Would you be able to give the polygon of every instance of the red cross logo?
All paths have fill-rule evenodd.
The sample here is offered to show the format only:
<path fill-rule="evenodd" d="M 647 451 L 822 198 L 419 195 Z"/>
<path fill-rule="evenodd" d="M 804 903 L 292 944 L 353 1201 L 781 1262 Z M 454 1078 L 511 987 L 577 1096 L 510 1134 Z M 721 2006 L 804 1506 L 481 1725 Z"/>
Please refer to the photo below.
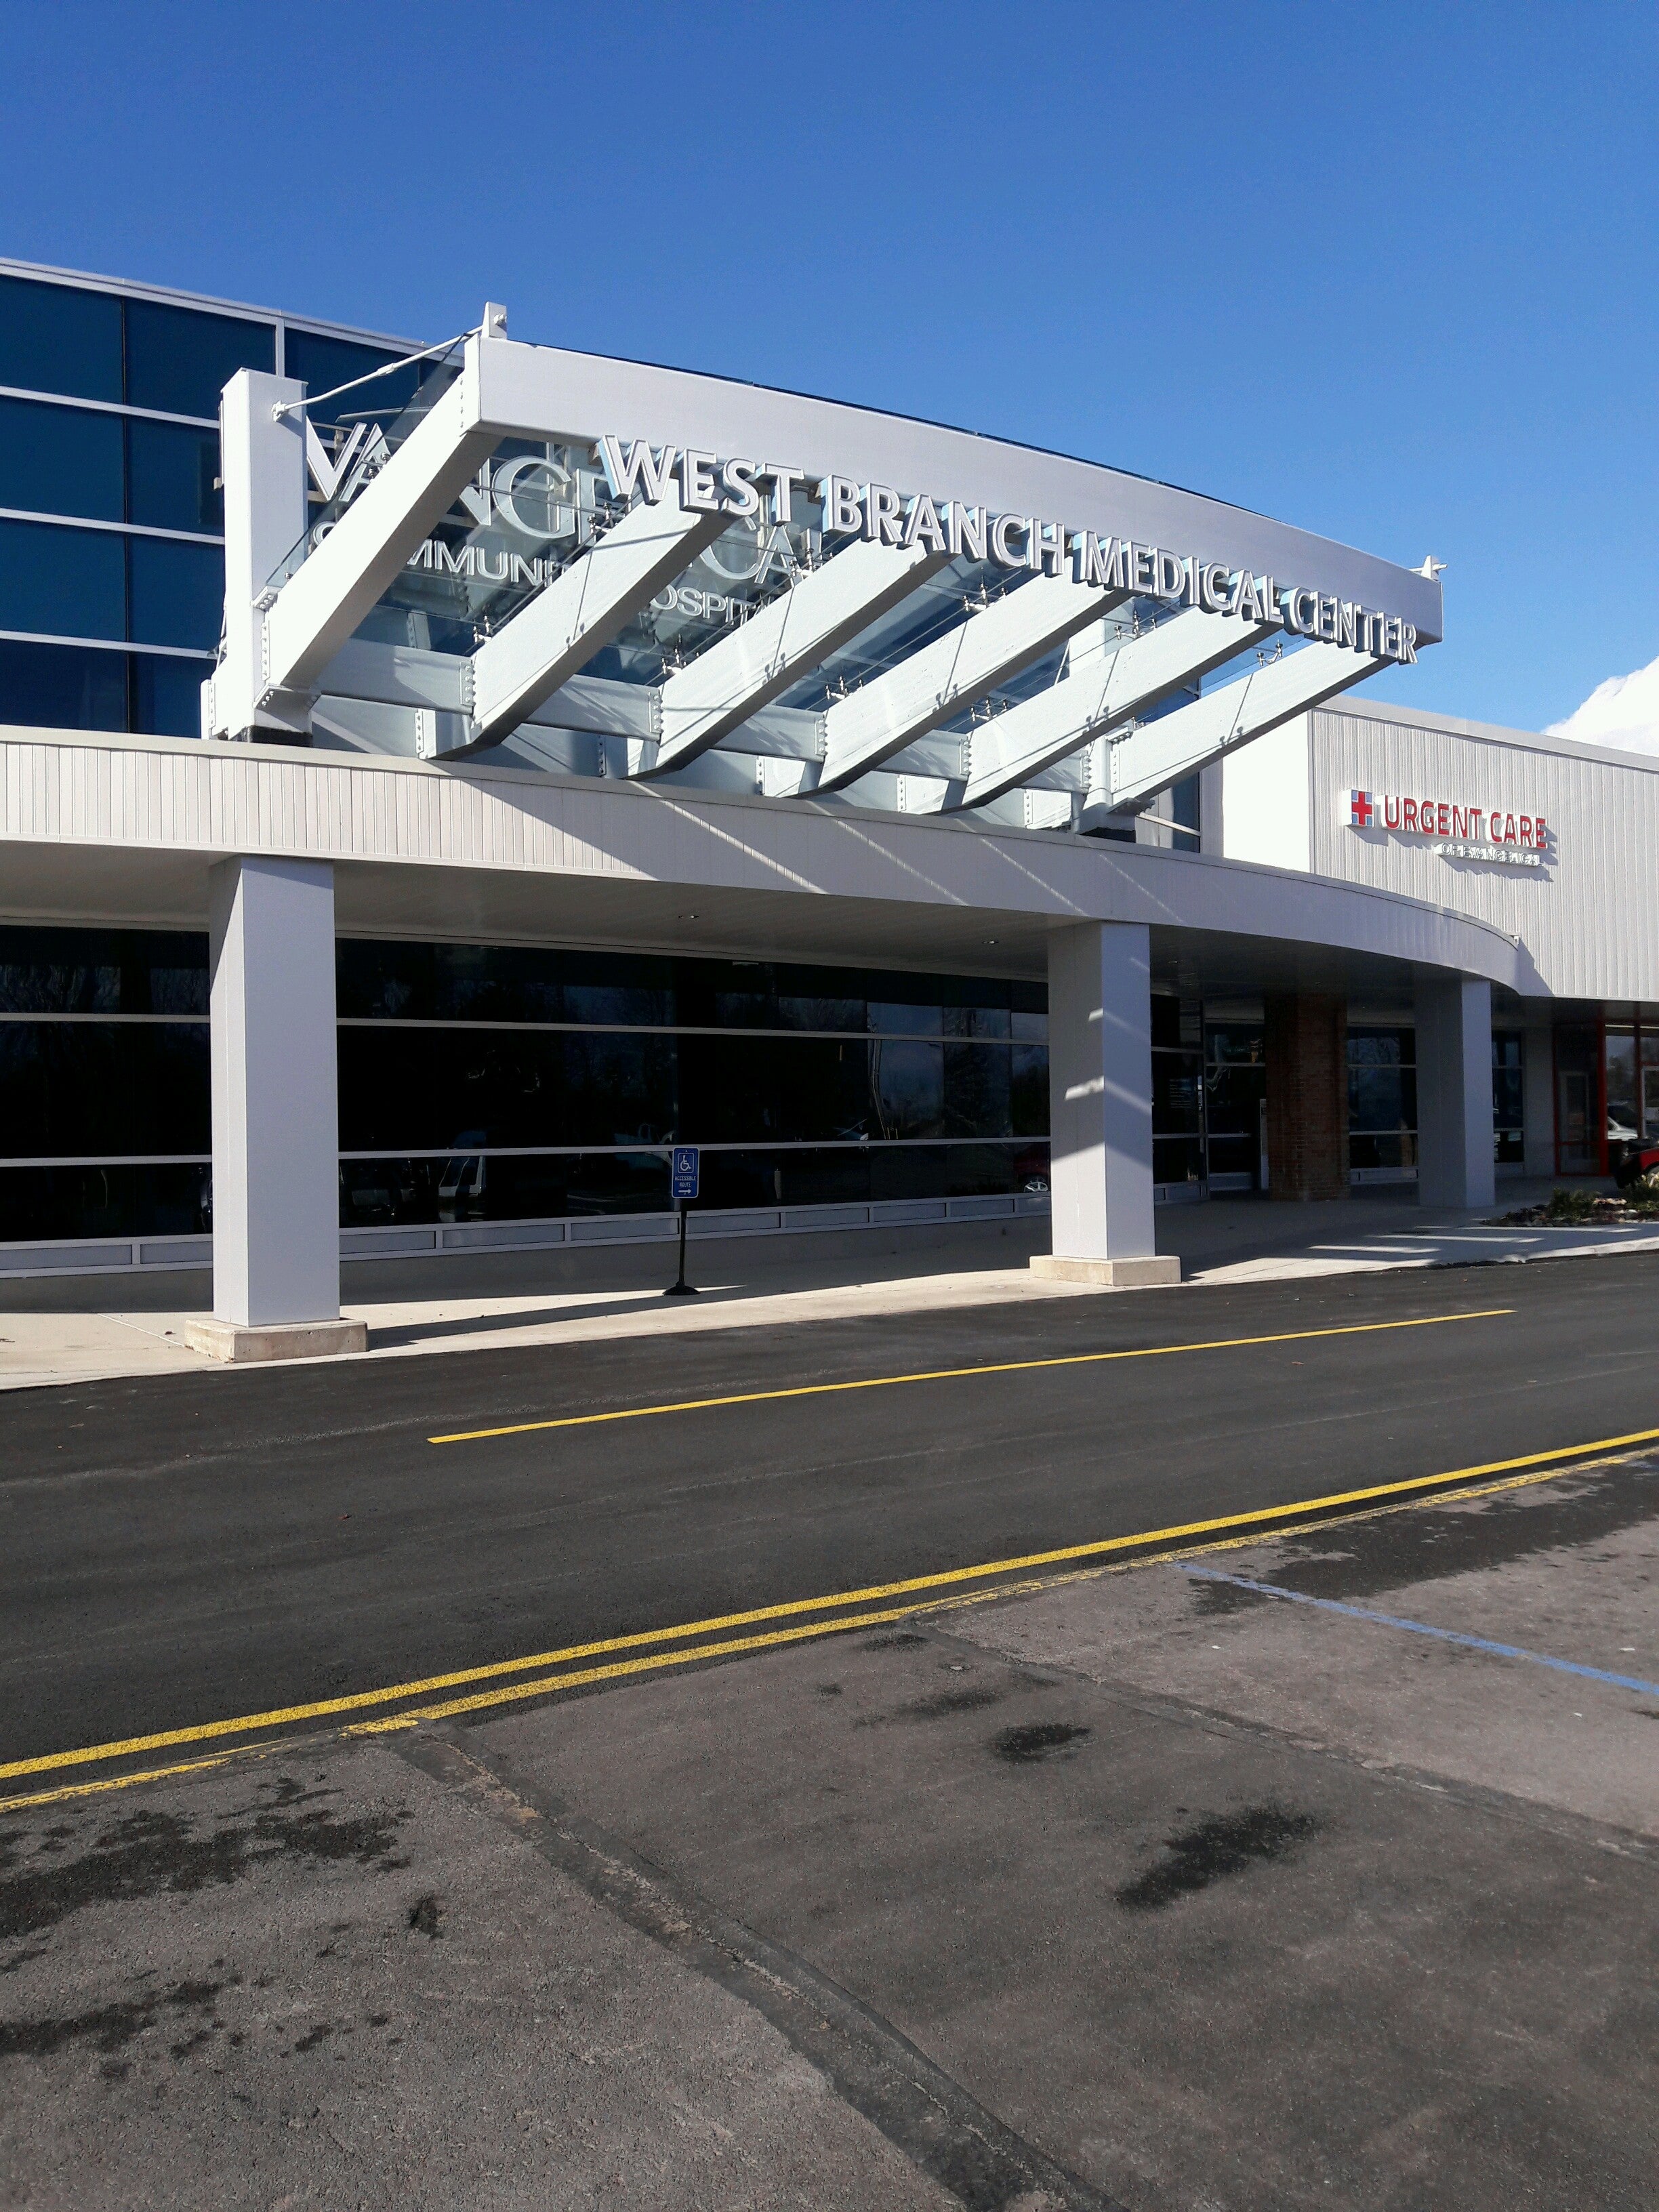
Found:
<path fill-rule="evenodd" d="M 1376 810 L 1370 793 L 1357 790 L 1351 793 L 1351 825 L 1364 828 L 1370 826 L 1374 818 Z"/>

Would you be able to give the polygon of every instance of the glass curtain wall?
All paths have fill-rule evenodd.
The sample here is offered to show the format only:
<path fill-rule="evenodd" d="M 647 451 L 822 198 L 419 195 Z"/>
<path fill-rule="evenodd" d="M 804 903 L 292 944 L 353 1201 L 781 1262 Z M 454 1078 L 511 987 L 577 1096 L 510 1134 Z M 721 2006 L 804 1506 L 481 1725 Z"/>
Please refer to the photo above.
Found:
<path fill-rule="evenodd" d="M 168 933 L 27 927 L 0 930 L 0 1243 L 202 1231 L 210 1225 L 210 1132 L 205 937 Z"/>
<path fill-rule="evenodd" d="M 1044 1192 L 1048 1180 L 1047 995 L 1038 984 L 897 972 L 532 948 L 346 940 L 338 948 L 341 1220 L 346 1224 L 481 1221 L 651 1212 L 667 1206 L 667 1149 L 678 1140 L 704 1148 L 701 1205 L 720 1209 Z M 0 928 L 0 1242 L 199 1232 L 212 1225 L 206 943 L 199 935 L 100 930 Z M 1199 1004 L 1158 994 L 1152 1000 L 1154 1174 L 1163 1195 L 1258 1188 L 1266 1071 L 1260 1021 L 1202 1023 Z M 1358 1129 L 1394 1167 L 1416 1153 L 1411 1030 L 1352 1031 L 1350 1101 Z M 1519 1142 L 1518 1037 L 1494 1042 L 1495 1121 L 1500 1149 Z M 1636 1060 L 1659 1125 L 1659 1031 L 1638 1034 Z"/>
<path fill-rule="evenodd" d="M 530 949 L 350 941 L 339 948 L 342 1218 L 348 1222 L 445 1221 L 649 1212 L 668 1206 L 667 1149 L 678 1140 L 703 1147 L 701 1206 L 723 1208 L 940 1197 L 1047 1189 L 1047 1020 L 1040 987 L 945 976 Z"/>
<path fill-rule="evenodd" d="M 260 319 L 226 314 L 103 289 L 0 273 L 0 720 L 13 724 L 196 737 L 201 688 L 219 641 L 223 602 L 222 505 L 216 427 L 221 390 L 236 369 L 278 368 L 322 391 L 399 357 L 395 353 Z M 416 368 L 369 388 L 366 404 L 394 410 L 409 398 L 422 373 Z M 317 419 L 331 433 L 336 410 L 326 407 Z"/>
<path fill-rule="evenodd" d="M 653 1211 L 667 1207 L 667 1148 L 677 1139 L 705 1146 L 701 1204 L 719 1209 L 1047 1190 L 1047 1022 L 1042 987 L 950 976 L 483 946 L 343 941 L 338 948 L 341 1216 L 343 1224 L 482 1220 Z M 0 1242 L 199 1232 L 211 1227 L 210 1075 L 205 939 L 118 931 L 0 928 Z"/>

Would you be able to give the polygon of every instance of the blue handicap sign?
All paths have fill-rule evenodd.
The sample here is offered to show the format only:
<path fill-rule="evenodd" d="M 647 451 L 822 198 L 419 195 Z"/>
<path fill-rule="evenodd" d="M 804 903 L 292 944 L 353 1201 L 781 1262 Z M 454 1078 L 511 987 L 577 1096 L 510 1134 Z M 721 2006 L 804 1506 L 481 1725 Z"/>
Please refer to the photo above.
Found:
<path fill-rule="evenodd" d="M 695 1200 L 699 1194 L 700 1153 L 698 1147 L 679 1146 L 673 1149 L 672 1163 L 672 1197 L 676 1200 Z"/>

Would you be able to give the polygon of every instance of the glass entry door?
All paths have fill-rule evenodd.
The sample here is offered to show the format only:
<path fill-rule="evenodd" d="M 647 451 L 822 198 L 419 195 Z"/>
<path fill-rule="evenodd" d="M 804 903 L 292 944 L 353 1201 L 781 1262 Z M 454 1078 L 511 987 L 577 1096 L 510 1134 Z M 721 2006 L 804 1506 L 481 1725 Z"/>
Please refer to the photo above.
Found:
<path fill-rule="evenodd" d="M 1555 1036 L 1557 1172 L 1567 1174 L 1598 1174 L 1602 1172 L 1601 1085 L 1601 1036 L 1596 1026 L 1558 1027 Z"/>

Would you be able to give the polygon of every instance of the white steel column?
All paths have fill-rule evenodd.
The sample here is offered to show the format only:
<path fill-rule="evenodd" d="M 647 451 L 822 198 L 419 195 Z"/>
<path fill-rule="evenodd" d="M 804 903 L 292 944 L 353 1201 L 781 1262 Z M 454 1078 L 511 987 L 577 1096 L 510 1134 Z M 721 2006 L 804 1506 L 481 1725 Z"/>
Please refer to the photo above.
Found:
<path fill-rule="evenodd" d="M 1418 983 L 1415 996 L 1420 1205 L 1464 1208 L 1492 1207 L 1495 1201 L 1490 982 L 1453 978 Z"/>
<path fill-rule="evenodd" d="M 298 409 L 306 388 L 300 382 L 242 369 L 223 388 L 220 409 L 222 473 L 224 489 L 225 638 L 223 656 L 208 685 L 203 734 L 284 741 L 307 730 L 308 702 L 266 699 L 263 649 L 263 617 L 258 604 L 276 570 L 307 532 L 307 520 L 305 418 L 297 411 L 276 417 L 279 404 Z"/>
<path fill-rule="evenodd" d="M 1144 924 L 1089 924 L 1059 929 L 1048 939 L 1048 1009 L 1053 1255 L 1036 1256 L 1030 1265 L 1038 1274 L 1122 1287 L 1147 1286 L 1180 1281 L 1179 1259 L 1157 1256 L 1154 1239 L 1149 932 Z"/>
<path fill-rule="evenodd" d="M 366 1348 L 364 1326 L 339 1318 L 338 1139 L 333 868 L 328 862 L 239 857 L 211 871 L 210 1002 L 213 1154 L 214 1319 L 191 1324 L 190 1341 L 222 1358 L 263 1359 Z"/>

